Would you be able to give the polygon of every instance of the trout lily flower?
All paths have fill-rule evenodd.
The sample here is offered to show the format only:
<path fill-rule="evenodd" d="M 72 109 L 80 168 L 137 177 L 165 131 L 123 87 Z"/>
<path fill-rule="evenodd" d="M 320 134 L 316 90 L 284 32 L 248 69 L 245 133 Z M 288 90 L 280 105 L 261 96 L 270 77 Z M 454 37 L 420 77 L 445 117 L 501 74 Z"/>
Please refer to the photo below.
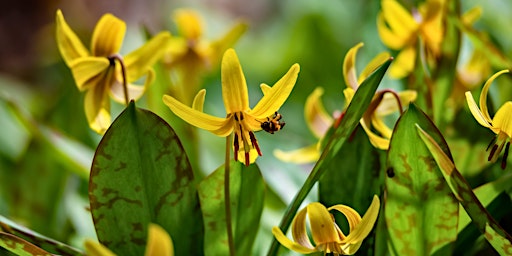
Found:
<path fill-rule="evenodd" d="M 170 70 L 174 85 L 172 95 L 189 105 L 193 95 L 197 91 L 201 83 L 200 79 L 205 72 L 210 70 L 214 67 L 218 66 L 222 55 L 229 47 L 233 46 L 236 42 L 247 29 L 247 24 L 240 22 L 236 23 L 225 35 L 216 40 L 207 40 L 204 36 L 204 28 L 201 17 L 198 13 L 190 9 L 182 8 L 174 11 L 173 18 L 178 30 L 178 36 L 174 36 L 171 40 L 171 46 L 165 55 L 163 61 Z"/>
<path fill-rule="evenodd" d="M 228 49 L 224 54 L 221 65 L 222 85 L 222 94 L 225 108 L 227 114 L 225 118 L 218 117 L 207 114 L 202 111 L 205 91 L 201 90 L 196 97 L 192 107 L 185 105 L 172 96 L 164 95 L 163 100 L 173 113 L 190 124 L 209 131 L 218 136 L 225 137 L 234 134 L 233 144 L 234 150 L 234 159 L 242 162 L 248 165 L 254 162 L 257 157 L 262 155 L 257 142 L 254 132 L 262 130 L 262 123 L 266 122 L 284 103 L 293 89 L 300 69 L 298 64 L 294 64 L 284 76 L 273 86 L 269 89 L 265 89 L 264 95 L 256 105 L 251 109 L 249 105 L 248 91 L 245 78 L 237 56 L 233 49 Z"/>
<path fill-rule="evenodd" d="M 505 149 L 500 168 L 505 169 L 510 146 L 510 141 L 512 137 L 512 101 L 505 102 L 497 111 L 493 118 L 490 116 L 487 105 L 487 95 L 491 84 L 498 76 L 505 73 L 509 73 L 509 70 L 503 70 L 498 72 L 489 78 L 484 85 L 480 94 L 479 107 L 477 105 L 470 91 L 467 91 L 465 94 L 468 105 L 471 112 L 474 117 L 479 124 L 493 131 L 496 135 L 487 148 L 490 152 L 488 159 L 491 162 L 495 162 L 498 158 L 503 148 Z"/>
<path fill-rule="evenodd" d="M 418 42 L 420 42 L 420 49 L 429 56 L 437 57 L 440 53 L 442 40 L 444 35 L 443 18 L 444 20 L 444 4 L 443 0 L 428 0 L 415 11 L 411 14 L 395 0 L 381 0 L 382 11 L 378 15 L 377 22 L 377 26 L 380 37 L 383 43 L 391 49 L 399 51 L 398 55 L 391 66 L 389 71 L 391 76 L 395 78 L 402 78 L 411 73 L 414 68 L 418 54 Z"/>
<path fill-rule="evenodd" d="M 371 231 L 377 219 L 380 206 L 380 202 L 378 197 L 374 196 L 370 206 L 362 218 L 355 210 L 348 206 L 339 204 L 328 208 L 317 202 L 311 203 L 297 213 L 292 222 L 291 227 L 291 231 L 294 241 L 292 241 L 277 227 L 272 228 L 272 232 L 276 238 L 282 245 L 291 250 L 304 254 L 308 254 L 316 252 L 331 253 L 335 255 L 351 255 L 356 253 L 363 241 Z M 346 236 L 336 223 L 333 216 L 329 211 L 337 211 L 344 215 L 348 221 L 349 227 L 349 232 Z M 313 242 L 307 232 L 306 215 L 309 220 L 310 232 Z"/>
<path fill-rule="evenodd" d="M 148 228 L 148 236 L 146 248 L 144 256 L 174 256 L 174 249 L 172 240 L 170 236 L 163 228 L 156 224 L 151 223 Z M 88 240 L 86 240 L 85 243 L 86 256 L 115 256 L 115 254 L 102 244 Z"/>
<path fill-rule="evenodd" d="M 86 117 L 91 128 L 100 134 L 104 133 L 111 123 L 109 94 L 115 100 L 125 104 L 127 100 L 140 98 L 148 85 L 152 82 L 154 75 L 151 67 L 165 52 L 169 44 L 170 34 L 167 32 L 163 32 L 154 37 L 143 46 L 123 57 L 119 53 L 126 30 L 126 23 L 111 14 L 102 15 L 93 32 L 90 52 L 84 45 L 66 22 L 60 9 L 56 14 L 56 34 L 58 47 L 66 65 L 70 68 L 78 89 L 86 92 L 84 101 Z M 130 84 L 145 76 L 144 86 L 138 86 Z"/>

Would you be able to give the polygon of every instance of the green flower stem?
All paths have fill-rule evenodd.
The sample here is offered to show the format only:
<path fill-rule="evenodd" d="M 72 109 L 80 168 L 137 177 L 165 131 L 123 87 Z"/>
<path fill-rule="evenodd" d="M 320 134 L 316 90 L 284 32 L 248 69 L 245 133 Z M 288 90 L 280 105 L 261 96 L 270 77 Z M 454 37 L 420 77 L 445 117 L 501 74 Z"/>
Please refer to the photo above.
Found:
<path fill-rule="evenodd" d="M 122 56 L 118 54 L 116 54 L 109 56 L 108 60 L 117 60 L 119 63 L 121 67 L 121 71 L 123 80 L 123 90 L 125 101 L 126 106 L 128 106 L 130 102 L 129 96 L 128 93 L 127 79 L 126 72 L 126 67 L 123 60 Z"/>
<path fill-rule="evenodd" d="M 231 256 L 235 256 L 235 250 L 233 237 L 231 215 L 230 189 L 230 159 L 231 139 L 231 135 L 226 136 L 226 149 L 224 169 L 224 187 L 225 205 L 226 225 L 230 255 Z"/>

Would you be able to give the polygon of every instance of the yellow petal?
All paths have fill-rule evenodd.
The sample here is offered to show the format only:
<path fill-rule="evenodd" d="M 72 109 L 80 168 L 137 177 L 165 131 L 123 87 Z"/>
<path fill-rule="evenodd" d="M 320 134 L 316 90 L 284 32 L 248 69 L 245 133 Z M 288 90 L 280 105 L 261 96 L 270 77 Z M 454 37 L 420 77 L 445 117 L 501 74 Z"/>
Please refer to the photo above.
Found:
<path fill-rule="evenodd" d="M 323 244 L 335 242 L 339 243 L 341 242 L 339 237 L 333 220 L 330 214 L 327 210 L 322 204 L 314 202 L 307 206 L 307 212 L 309 219 L 313 240 L 317 246 Z"/>
<path fill-rule="evenodd" d="M 174 254 L 173 242 L 170 236 L 163 228 L 156 224 L 151 223 L 149 226 L 147 244 L 145 254 L 145 256 L 173 256 Z"/>
<path fill-rule="evenodd" d="M 278 227 L 273 227 L 272 232 L 276 239 L 277 240 L 284 246 L 289 249 L 302 254 L 308 254 L 312 253 L 316 251 L 314 248 L 308 248 L 301 245 L 288 239 Z"/>
<path fill-rule="evenodd" d="M 298 211 L 296 215 L 292 221 L 291 228 L 292 236 L 295 242 L 296 242 L 302 246 L 303 246 L 310 249 L 314 249 L 314 247 L 311 243 L 310 239 L 307 233 L 306 224 L 307 207 L 304 208 Z"/>
<path fill-rule="evenodd" d="M 227 114 L 243 111 L 249 110 L 249 103 L 248 94 L 245 76 L 244 75 L 237 56 L 235 51 L 232 49 L 228 49 L 225 53 L 222 61 L 221 68 L 222 90 L 223 99 Z"/>
<path fill-rule="evenodd" d="M 268 85 L 264 83 L 262 83 L 260 84 L 260 88 L 262 91 L 263 95 L 267 94 L 270 90 L 272 88 Z"/>
<path fill-rule="evenodd" d="M 470 91 L 467 91 L 465 94 L 469 109 L 470 109 L 470 111 L 478 123 L 483 126 L 489 128 L 491 127 L 491 125 L 487 120 L 481 111 L 478 107 Z"/>
<path fill-rule="evenodd" d="M 511 101 L 507 101 L 500 107 L 494 117 L 492 124 L 494 128 L 498 129 L 502 132 L 506 133 L 509 138 L 512 138 L 512 103 Z"/>
<path fill-rule="evenodd" d="M 361 122 L 360 122 L 370 141 L 373 146 L 379 149 L 386 150 L 390 147 L 389 146 L 390 140 L 386 138 L 380 136 L 376 134 L 370 129 L 370 125 L 369 124 L 366 120 L 362 119 Z"/>
<path fill-rule="evenodd" d="M 345 56 L 345 57 L 343 65 L 343 73 L 345 81 L 347 87 L 351 87 L 352 89 L 357 90 L 358 86 L 359 86 L 356 71 L 356 56 L 359 49 L 360 48 L 365 44 L 361 43 L 358 43 L 358 44 L 350 49 Z"/>
<path fill-rule="evenodd" d="M 89 256 L 115 256 L 115 254 L 106 247 L 101 244 L 97 242 L 91 241 L 93 240 L 86 239 L 84 244 L 85 246 L 86 255 Z"/>
<path fill-rule="evenodd" d="M 487 104 L 487 96 L 490 86 L 495 79 L 500 75 L 509 72 L 509 70 L 501 70 L 489 78 L 484 85 L 481 92 L 480 97 L 479 103 L 481 112 L 488 123 L 491 123 L 491 118 L 488 111 Z"/>
<path fill-rule="evenodd" d="M 174 21 L 180 34 L 187 39 L 197 40 L 202 36 L 203 30 L 201 22 L 202 22 L 200 16 L 194 11 L 190 9 L 187 9 L 179 9 L 175 10 L 173 15 Z"/>
<path fill-rule="evenodd" d="M 462 21 L 465 26 L 470 26 L 477 20 L 481 17 L 482 13 L 482 7 L 478 6 L 475 6 L 463 14 L 461 18 Z"/>
<path fill-rule="evenodd" d="M 72 61 L 78 58 L 83 57 L 90 56 L 88 51 L 77 36 L 71 29 L 66 22 L 60 9 L 56 12 L 56 39 L 59 50 L 66 64 L 69 66 Z"/>
<path fill-rule="evenodd" d="M 361 216 L 352 208 L 344 205 L 338 204 L 339 205 L 335 205 L 328 208 L 328 211 L 335 210 L 336 210 L 342 213 L 346 218 L 349 224 L 349 233 L 359 224 L 361 220 Z"/>
<path fill-rule="evenodd" d="M 360 84 L 374 71 L 390 58 L 390 54 L 387 52 L 381 52 L 375 57 L 370 61 L 360 74 L 358 78 L 358 84 Z"/>
<path fill-rule="evenodd" d="M 98 22 L 95 28 L 92 36 L 91 47 L 92 54 L 95 56 L 102 56 L 107 57 L 114 54 L 118 53 L 121 47 L 123 39 L 125 34 L 126 28 L 125 22 L 119 19 L 111 14 L 104 14 Z"/>
<path fill-rule="evenodd" d="M 380 205 L 380 201 L 378 197 L 374 195 L 372 202 L 370 206 L 364 215 L 360 222 L 351 232 L 347 237 L 344 242 L 349 244 L 353 244 L 358 243 L 365 239 L 371 231 L 377 219 L 379 213 Z"/>
<path fill-rule="evenodd" d="M 279 81 L 275 83 L 255 106 L 253 109 L 248 112 L 250 114 L 258 118 L 265 118 L 274 114 L 284 103 L 290 94 L 294 87 L 297 79 L 300 68 L 298 64 L 294 64 L 288 71 Z"/>
<path fill-rule="evenodd" d="M 107 84 L 103 83 L 97 86 L 93 87 L 86 92 L 84 100 L 85 110 L 86 116 L 91 129 L 99 134 L 103 134 L 107 130 L 111 123 L 110 108 L 110 102 L 106 88 Z"/>
<path fill-rule="evenodd" d="M 384 45 L 394 50 L 399 50 L 409 43 L 409 38 L 402 38 L 399 36 L 386 25 L 384 17 L 382 13 L 379 13 L 377 19 L 377 25 L 379 36 Z"/>
<path fill-rule="evenodd" d="M 323 105 L 321 99 L 322 94 L 323 96 L 323 90 L 321 87 L 317 87 L 307 98 L 305 104 L 304 113 L 306 122 L 310 130 L 312 131 L 316 138 L 322 138 L 327 131 L 333 123 L 333 118 L 328 114 Z"/>
<path fill-rule="evenodd" d="M 163 54 L 169 49 L 171 36 L 169 32 L 161 32 L 147 42 L 142 46 L 136 50 L 130 53 L 124 58 L 124 62 L 126 66 L 127 74 L 127 78 L 128 82 L 132 82 L 138 79 L 148 71 L 158 60 L 162 58 Z"/>
<path fill-rule="evenodd" d="M 164 94 L 163 99 L 164 103 L 170 108 L 173 113 L 182 119 L 190 124 L 195 126 L 209 131 L 219 136 L 223 136 L 224 137 L 230 134 L 233 130 L 233 125 L 230 119 L 215 117 L 189 107 L 180 102 L 174 98 Z"/>
<path fill-rule="evenodd" d="M 70 62 L 69 67 L 70 67 L 75 81 L 79 90 L 82 91 L 89 89 L 93 87 L 98 86 L 98 83 L 104 83 L 106 72 L 110 65 L 109 60 L 103 57 L 85 57 L 83 58 L 77 58 Z"/>
<path fill-rule="evenodd" d="M 245 157 L 245 152 L 243 144 L 241 144 L 239 148 L 238 155 L 238 161 L 241 163 L 245 164 L 247 163 Z M 259 155 L 256 149 L 254 148 L 250 148 L 249 153 L 249 164 L 251 164 L 255 162 Z"/>
<path fill-rule="evenodd" d="M 416 50 L 415 45 L 413 45 L 406 48 L 401 51 L 400 52 L 394 61 L 390 68 L 390 76 L 397 79 L 403 78 L 412 72 L 414 68 L 416 60 Z"/>
<path fill-rule="evenodd" d="M 379 104 L 376 110 L 376 115 L 381 116 L 385 116 L 390 114 L 399 110 L 398 103 L 395 97 L 389 93 L 385 93 L 382 100 Z M 417 96 L 417 92 L 413 90 L 405 90 L 397 93 L 399 97 L 400 101 L 402 105 L 403 106 L 407 105 L 415 100 Z"/>
<path fill-rule="evenodd" d="M 280 160 L 284 162 L 288 162 L 298 164 L 314 163 L 319 159 L 320 153 L 318 149 L 317 144 L 315 144 L 302 148 L 290 151 L 284 151 L 277 149 L 273 152 L 275 157 Z"/>
<path fill-rule="evenodd" d="M 196 95 L 194 98 L 192 105 L 192 108 L 199 111 L 203 112 L 203 109 L 205 97 L 206 91 L 205 89 L 201 89 Z"/>
<path fill-rule="evenodd" d="M 382 6 L 382 11 L 384 18 L 391 29 L 401 38 L 407 38 L 418 29 L 419 25 L 408 11 L 400 5 L 397 1 L 393 0 L 384 0 L 380 2 Z"/>
<path fill-rule="evenodd" d="M 380 133 L 383 138 L 385 138 L 390 139 L 392 134 L 392 129 L 388 127 L 385 123 L 382 118 L 375 115 L 372 115 L 372 120 L 371 118 L 372 124 L 372 125 L 376 131 Z"/>

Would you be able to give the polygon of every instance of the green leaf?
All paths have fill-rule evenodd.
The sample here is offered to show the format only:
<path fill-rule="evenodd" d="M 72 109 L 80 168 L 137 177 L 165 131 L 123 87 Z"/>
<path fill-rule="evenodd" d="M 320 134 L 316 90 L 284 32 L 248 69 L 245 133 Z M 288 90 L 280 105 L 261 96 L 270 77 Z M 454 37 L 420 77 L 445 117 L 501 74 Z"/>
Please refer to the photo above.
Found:
<path fill-rule="evenodd" d="M 417 127 L 418 133 L 424 143 L 430 151 L 440 169 L 441 172 L 456 198 L 457 198 L 480 231 L 495 250 L 501 255 L 512 255 L 512 238 L 496 221 L 483 206 L 474 193 L 471 187 L 460 173 L 455 167 L 452 161 L 440 147 L 436 141 L 424 130 L 420 123 Z"/>
<path fill-rule="evenodd" d="M 234 234 L 235 251 L 237 255 L 250 255 L 252 246 L 258 230 L 261 215 L 263 208 L 265 185 L 263 178 L 257 165 L 252 165 L 245 167 L 241 163 L 232 161 L 230 165 L 230 192 L 231 210 Z M 224 166 L 221 166 L 211 174 L 204 179 L 199 185 L 199 194 L 205 225 L 205 255 L 229 255 L 228 241 L 226 227 L 225 201 L 224 190 Z"/>
<path fill-rule="evenodd" d="M 92 165 L 89 186 L 89 196 L 94 223 L 99 241 L 118 255 L 144 255 L 148 224 L 155 223 L 161 226 L 171 235 L 176 255 L 197 255 L 203 253 L 203 226 L 194 179 L 190 164 L 178 138 L 170 126 L 152 112 L 136 108 L 132 101 L 109 128 L 98 146 Z"/>
<path fill-rule="evenodd" d="M 390 253 L 397 255 L 431 255 L 444 246 L 456 240 L 459 209 L 458 203 L 438 170 L 431 155 L 426 146 L 419 142 L 420 138 L 414 128 L 416 123 L 427 129 L 435 135 L 435 139 L 447 148 L 446 142 L 438 130 L 426 115 L 412 103 L 406 112 L 401 116 L 396 125 L 391 139 L 388 154 L 388 168 L 394 172 L 394 176 L 386 178 L 386 186 L 387 194 L 385 208 L 385 215 L 389 233 Z M 452 245 L 444 249 L 453 250 Z M 451 254 L 448 250 L 442 253 Z"/>
<path fill-rule="evenodd" d="M 0 246 L 18 255 L 23 256 L 50 256 L 51 254 L 40 248 L 18 237 L 11 234 L 0 231 Z"/>
<path fill-rule="evenodd" d="M 349 138 L 353 131 L 355 129 L 371 101 L 386 71 L 391 63 L 392 59 L 389 59 L 366 79 L 361 84 L 357 90 L 342 119 L 339 125 L 335 130 L 318 161 L 313 168 L 307 179 L 287 209 L 279 226 L 279 227 L 285 234 L 289 227 L 296 213 L 302 202 L 306 197 L 314 185 L 326 170 L 325 166 L 336 157 L 338 152 L 344 144 Z M 276 239 L 274 238 L 271 246 L 268 255 L 276 255 L 280 246 Z"/>

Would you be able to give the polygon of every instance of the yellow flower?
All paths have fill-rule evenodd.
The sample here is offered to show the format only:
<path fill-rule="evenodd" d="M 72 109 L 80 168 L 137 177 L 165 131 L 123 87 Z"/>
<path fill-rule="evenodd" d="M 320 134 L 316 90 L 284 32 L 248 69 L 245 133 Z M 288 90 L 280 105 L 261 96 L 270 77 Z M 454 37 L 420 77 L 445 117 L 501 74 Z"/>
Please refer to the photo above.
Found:
<path fill-rule="evenodd" d="M 169 235 L 163 228 L 156 224 L 150 223 L 148 230 L 148 236 L 146 248 L 144 256 L 173 256 L 174 252 L 173 243 L 171 238 Z M 86 256 L 115 256 L 115 254 L 106 247 L 99 243 L 90 240 L 86 240 L 85 243 Z"/>
<path fill-rule="evenodd" d="M 176 88 L 172 88 L 175 90 L 172 95 L 189 105 L 191 98 L 191 94 L 196 92 L 200 85 L 201 77 L 205 72 L 217 66 L 220 61 L 222 54 L 237 41 L 247 28 L 245 23 L 238 22 L 222 37 L 217 40 L 210 41 L 204 38 L 202 20 L 198 13 L 192 10 L 183 8 L 174 11 L 173 17 L 177 27 L 179 35 L 172 38 L 171 41 L 172 46 L 164 57 L 164 62 L 170 69 L 173 74 L 170 78 L 175 78 Z"/>
<path fill-rule="evenodd" d="M 193 107 L 189 107 L 176 99 L 168 95 L 163 95 L 163 101 L 178 117 L 195 126 L 209 131 L 219 136 L 224 137 L 234 133 L 234 156 L 235 160 L 239 160 L 247 165 L 254 162 L 258 155 L 261 156 L 261 154 L 254 132 L 261 130 L 261 124 L 266 121 L 268 117 L 272 116 L 282 105 L 286 101 L 294 86 L 300 69 L 298 64 L 294 64 L 286 74 L 273 86 L 269 89 L 265 90 L 265 94 L 252 110 L 249 106 L 248 92 L 245 78 L 237 56 L 233 49 L 228 49 L 225 53 L 221 63 L 222 86 L 222 92 L 225 109 L 227 114 L 225 118 L 216 117 L 202 112 L 202 110 L 205 90 L 201 90 L 193 103 Z"/>
<path fill-rule="evenodd" d="M 56 12 L 56 34 L 58 47 L 66 64 L 71 70 L 79 91 L 86 91 L 84 102 L 87 119 L 91 128 L 102 135 L 111 124 L 109 93 L 115 101 L 125 103 L 126 99 L 137 99 L 141 97 L 146 88 L 152 81 L 154 76 L 151 67 L 163 54 L 169 45 L 170 34 L 166 32 L 160 33 L 141 47 L 127 55 L 123 58 L 119 53 L 126 30 L 126 24 L 121 20 L 110 14 L 105 14 L 98 22 L 93 32 L 90 51 L 85 47 L 66 22 L 60 9 Z M 135 86 L 130 83 L 137 81 L 141 76 L 146 76 L 144 86 Z M 125 95 L 123 83 L 127 84 L 127 95 Z"/>
<path fill-rule="evenodd" d="M 498 72 L 489 78 L 484 85 L 480 94 L 479 107 L 477 105 L 470 91 L 467 91 L 465 94 L 468 105 L 471 112 L 474 117 L 479 124 L 493 131 L 497 136 L 492 140 L 487 149 L 490 150 L 488 161 L 495 162 L 499 156 L 501 151 L 505 148 L 504 155 L 501 164 L 502 169 L 505 169 L 510 145 L 510 141 L 512 137 L 512 101 L 505 102 L 497 111 L 492 119 L 490 115 L 487 106 L 487 95 L 491 84 L 498 76 L 505 73 L 509 73 L 509 70 L 503 70 Z"/>
<path fill-rule="evenodd" d="M 374 196 L 371 204 L 363 218 L 352 208 L 344 205 L 335 205 L 328 208 L 317 202 L 311 203 L 297 213 L 291 224 L 291 231 L 294 241 L 286 237 L 278 227 L 273 227 L 272 232 L 276 238 L 282 245 L 291 250 L 304 254 L 308 254 L 316 252 L 332 253 L 335 255 L 351 255 L 357 252 L 363 241 L 371 231 L 377 219 L 380 206 L 380 201 L 378 197 Z M 349 222 L 349 234 L 345 235 L 335 222 L 334 218 L 330 213 L 331 210 L 336 210 L 343 214 Z M 307 231 L 306 216 L 308 217 L 311 236 L 313 241 L 311 241 Z"/>
<path fill-rule="evenodd" d="M 402 78 L 408 75 L 414 68 L 416 62 L 417 54 L 418 40 L 420 40 L 423 49 L 427 53 L 435 57 L 439 55 L 444 32 L 443 22 L 444 16 L 444 0 L 428 0 L 416 11 L 411 14 L 395 0 L 381 0 L 382 11 L 379 14 L 377 20 L 378 31 L 381 39 L 384 44 L 391 49 L 400 51 L 390 68 L 390 76 L 397 78 Z"/>

